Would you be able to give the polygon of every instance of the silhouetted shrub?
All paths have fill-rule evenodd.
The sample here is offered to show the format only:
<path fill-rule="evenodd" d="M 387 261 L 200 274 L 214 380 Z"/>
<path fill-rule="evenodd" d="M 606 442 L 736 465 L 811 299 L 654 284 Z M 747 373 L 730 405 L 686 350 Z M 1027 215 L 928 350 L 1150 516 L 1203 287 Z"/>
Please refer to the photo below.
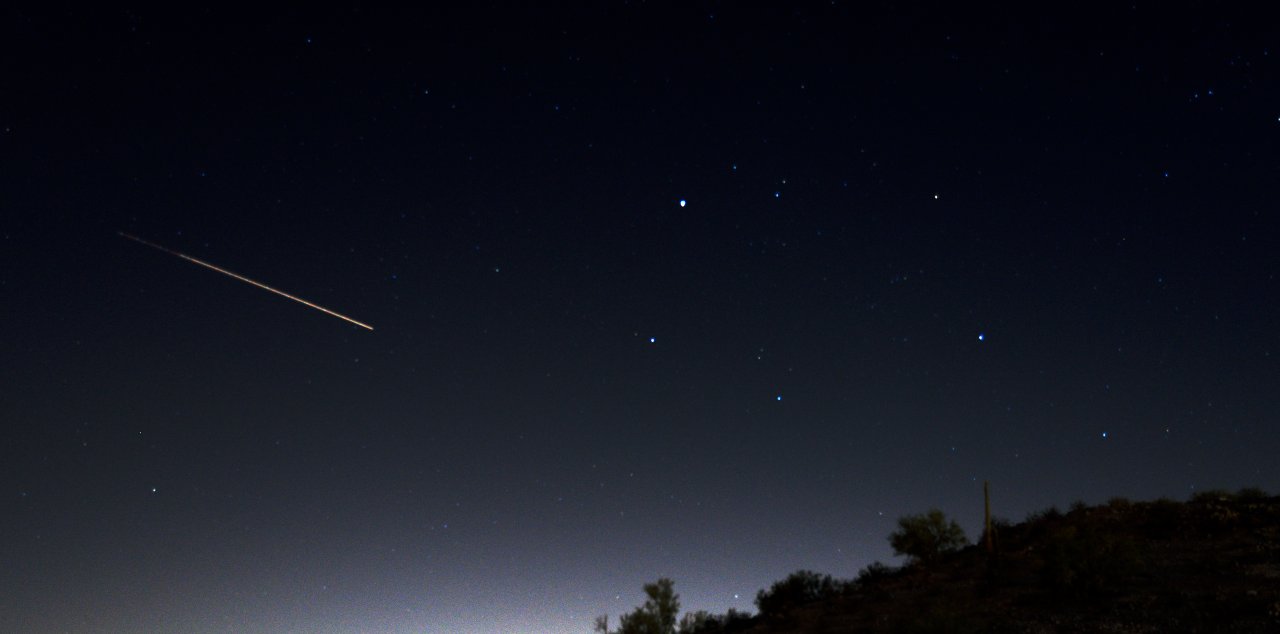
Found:
<path fill-rule="evenodd" d="M 1140 569 L 1140 561 L 1136 545 L 1131 539 L 1102 532 L 1087 527 L 1083 528 L 1072 526 L 1055 531 L 1050 537 L 1044 549 L 1041 576 L 1043 583 L 1050 592 L 1059 597 L 1098 598 L 1113 593 L 1136 574 Z"/>
<path fill-rule="evenodd" d="M 927 563 L 934 561 L 943 554 L 955 551 L 966 545 L 967 540 L 961 527 L 954 521 L 947 520 L 944 514 L 938 509 L 931 509 L 926 514 L 905 516 L 898 519 L 899 529 L 889 536 L 890 542 L 895 554 L 908 556 L 911 560 Z"/>
<path fill-rule="evenodd" d="M 784 616 L 799 606 L 836 596 L 843 591 L 843 584 L 834 580 L 830 575 L 823 575 L 807 570 L 800 570 L 789 575 L 786 579 L 774 583 L 770 589 L 758 591 L 755 603 L 762 617 L 773 618 Z"/>
<path fill-rule="evenodd" d="M 1064 516 L 1055 505 L 1044 509 L 1028 513 L 1026 520 L 1023 525 L 1024 537 L 1033 541 L 1044 538 Z"/>
<path fill-rule="evenodd" d="M 863 585 L 876 583 L 879 580 L 893 577 L 897 573 L 897 569 L 878 561 L 876 561 L 861 569 L 857 575 L 856 582 Z"/>
<path fill-rule="evenodd" d="M 1237 526 L 1241 523 L 1241 517 L 1232 504 L 1226 502 L 1215 501 L 1201 503 L 1195 511 L 1189 514 L 1189 518 L 1194 521 L 1194 527 L 1199 534 L 1206 535 L 1212 535 Z"/>
<path fill-rule="evenodd" d="M 621 615 L 619 628 L 615 634 L 675 634 L 679 604 L 678 595 L 674 592 L 672 580 L 666 578 L 662 578 L 653 583 L 644 585 L 644 591 L 647 597 L 646 602 L 630 613 Z M 596 618 L 594 630 L 601 634 L 608 634 L 608 626 L 607 615 Z"/>
<path fill-rule="evenodd" d="M 1234 498 L 1233 494 L 1223 489 L 1209 489 L 1193 493 L 1189 500 L 1193 503 L 1201 504 L 1213 502 L 1228 501 Z"/>
<path fill-rule="evenodd" d="M 1076 500 L 1070 505 L 1069 510 L 1071 512 L 1078 512 L 1087 510 L 1089 508 L 1086 502 L 1082 500 Z"/>
<path fill-rule="evenodd" d="M 1269 498 L 1268 493 L 1263 489 L 1255 487 L 1246 487 L 1238 490 L 1235 495 L 1238 500 L 1245 501 L 1256 501 Z"/>
<path fill-rule="evenodd" d="M 700 610 L 692 613 L 687 613 L 681 618 L 678 630 L 679 634 L 720 634 L 723 629 L 718 617 L 704 610 Z"/>
<path fill-rule="evenodd" d="M 1026 520 L 1027 523 L 1040 523 L 1046 521 L 1056 520 L 1062 517 L 1061 512 L 1055 505 L 1039 511 L 1034 511 L 1028 514 Z"/>
<path fill-rule="evenodd" d="M 722 624 L 722 630 L 724 634 L 731 634 L 734 632 L 744 631 L 755 625 L 756 619 L 752 614 L 740 611 L 730 608 L 727 612 L 720 620 Z"/>
<path fill-rule="evenodd" d="M 1116 510 L 1127 509 L 1131 507 L 1132 503 L 1128 498 L 1116 496 L 1109 499 L 1107 503 L 1109 507 Z"/>
<path fill-rule="evenodd" d="M 730 608 L 727 613 L 718 615 L 702 611 L 686 614 L 681 620 L 678 630 L 679 634 L 731 634 L 744 631 L 755 625 L 755 617 L 748 613 L 740 612 L 734 609 Z"/>

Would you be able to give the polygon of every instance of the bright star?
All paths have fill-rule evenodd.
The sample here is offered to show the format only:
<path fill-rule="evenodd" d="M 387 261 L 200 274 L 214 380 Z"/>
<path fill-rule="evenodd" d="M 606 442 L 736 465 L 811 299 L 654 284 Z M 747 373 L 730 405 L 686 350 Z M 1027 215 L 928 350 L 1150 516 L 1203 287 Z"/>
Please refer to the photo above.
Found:
<path fill-rule="evenodd" d="M 780 394 L 776 396 L 776 401 L 781 401 L 782 399 L 782 394 L 781 396 Z"/>
<path fill-rule="evenodd" d="M 687 202 L 685 199 L 681 199 L 680 201 L 679 199 L 679 205 L 682 209 L 686 206 Z"/>
<path fill-rule="evenodd" d="M 656 343 L 656 337 L 650 337 L 649 340 L 650 343 Z"/>
<path fill-rule="evenodd" d="M 984 333 L 980 333 L 978 336 L 978 340 L 981 341 L 985 341 L 985 335 Z"/>

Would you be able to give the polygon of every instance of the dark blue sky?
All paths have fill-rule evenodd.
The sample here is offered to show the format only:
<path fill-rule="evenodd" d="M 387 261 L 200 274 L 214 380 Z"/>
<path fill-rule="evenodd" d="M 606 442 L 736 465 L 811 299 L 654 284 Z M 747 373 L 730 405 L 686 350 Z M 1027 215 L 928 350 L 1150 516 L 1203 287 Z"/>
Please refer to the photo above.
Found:
<path fill-rule="evenodd" d="M 1183 497 L 1203 488 L 1279 487 L 1280 332 L 1275 185 L 1280 179 L 1279 31 L 1261 16 L 1204 5 L 1142 4 L 1046 13 L 828 4 L 665 6 L 601 3 L 590 8 L 300 12 L 6 12 L 0 37 L 0 209 L 0 631 L 588 632 L 594 615 L 631 610 L 644 582 L 669 575 L 687 609 L 749 608 L 756 591 L 802 567 L 844 576 L 891 555 L 886 538 L 898 516 L 938 506 L 978 535 L 983 480 L 991 480 L 996 514 L 1010 518 L 1079 499 Z M 374 325 L 371 332 L 118 236 L 124 230 Z"/>

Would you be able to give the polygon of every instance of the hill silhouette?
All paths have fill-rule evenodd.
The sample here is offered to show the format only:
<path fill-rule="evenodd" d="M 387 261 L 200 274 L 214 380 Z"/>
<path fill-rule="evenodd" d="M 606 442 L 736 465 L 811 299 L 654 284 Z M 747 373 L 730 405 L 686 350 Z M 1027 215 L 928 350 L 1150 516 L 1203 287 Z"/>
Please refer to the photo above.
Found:
<path fill-rule="evenodd" d="M 761 594 L 760 607 L 780 604 L 779 595 L 801 585 L 811 589 L 804 600 L 752 616 L 741 615 L 682 626 L 681 632 L 763 634 L 827 634 L 857 632 L 1280 632 L 1280 498 L 1252 488 L 1235 493 L 1204 491 L 1184 503 L 1167 499 L 1139 503 L 1117 498 L 1098 506 L 1075 505 L 1065 514 L 1053 508 L 1033 514 L 1024 523 L 993 522 L 993 552 L 978 543 L 929 562 L 894 568 L 877 563 L 862 571 L 857 580 L 839 581 L 802 570 Z"/>

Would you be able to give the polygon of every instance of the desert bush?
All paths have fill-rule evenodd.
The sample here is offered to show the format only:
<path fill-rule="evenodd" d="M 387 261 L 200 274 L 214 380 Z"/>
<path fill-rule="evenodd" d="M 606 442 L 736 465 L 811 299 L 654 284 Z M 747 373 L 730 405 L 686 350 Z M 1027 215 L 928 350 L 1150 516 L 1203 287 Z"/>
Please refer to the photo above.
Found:
<path fill-rule="evenodd" d="M 702 611 L 687 614 L 682 618 L 678 632 L 680 634 L 732 634 L 746 631 L 755 624 L 755 618 L 750 614 L 730 608 L 727 613 L 718 615 Z"/>
<path fill-rule="evenodd" d="M 715 616 L 704 610 L 697 610 L 699 611 L 686 613 L 680 620 L 678 628 L 678 634 L 708 634 L 718 631 L 718 623 L 713 623 Z"/>
<path fill-rule="evenodd" d="M 1136 545 L 1129 537 L 1113 535 L 1087 527 L 1072 526 L 1060 529 L 1051 534 L 1044 550 L 1040 573 L 1043 584 L 1052 595 L 1059 597 L 1084 598 L 1101 598 L 1113 593 L 1140 571 L 1140 559 Z"/>
<path fill-rule="evenodd" d="M 748 612 L 740 612 L 730 607 L 721 620 L 724 625 L 724 634 L 731 634 L 737 631 L 745 631 L 751 628 L 755 623 L 755 617 Z"/>
<path fill-rule="evenodd" d="M 755 624 L 756 618 L 751 614 L 747 612 L 742 612 L 731 607 L 727 612 L 720 620 L 724 634 L 728 634 L 745 631 Z"/>
<path fill-rule="evenodd" d="M 1254 487 L 1246 487 L 1238 490 L 1235 494 L 1236 498 L 1243 501 L 1256 501 L 1266 499 L 1270 497 L 1266 491 L 1260 488 Z"/>
<path fill-rule="evenodd" d="M 1233 494 L 1223 489 L 1208 489 L 1191 494 L 1190 501 L 1193 503 L 1201 504 L 1214 502 L 1227 501 L 1234 499 Z"/>
<path fill-rule="evenodd" d="M 926 514 L 905 516 L 898 519 L 899 529 L 889 536 L 890 542 L 895 554 L 907 556 L 910 560 L 926 563 L 934 561 L 944 554 L 958 550 L 968 543 L 963 531 L 955 521 L 947 519 L 939 509 L 931 509 Z"/>
<path fill-rule="evenodd" d="M 786 579 L 776 582 L 767 590 L 760 590 L 755 601 L 761 615 L 767 618 L 781 617 L 800 606 L 829 598 L 840 594 L 843 590 L 843 584 L 829 576 L 806 570 L 800 570 L 789 575 Z"/>
<path fill-rule="evenodd" d="M 643 589 L 647 597 L 646 602 L 630 613 L 621 615 L 619 629 L 614 634 L 676 634 L 676 616 L 679 611 L 679 599 L 673 588 L 673 582 L 667 578 L 662 578 L 653 583 L 645 584 Z M 594 630 L 601 634 L 609 634 L 607 616 L 602 616 L 595 619 Z"/>
<path fill-rule="evenodd" d="M 866 585 L 875 583 L 882 579 L 890 578 L 897 573 L 897 569 L 878 561 L 875 561 L 859 571 L 856 580 L 858 584 Z"/>
<path fill-rule="evenodd" d="M 1221 502 L 1211 502 L 1200 505 L 1190 516 L 1196 530 L 1200 533 L 1206 535 L 1213 535 L 1240 525 L 1242 519 L 1239 513 L 1229 504 Z"/>
<path fill-rule="evenodd" d="M 1029 513 L 1024 523 L 1024 536 L 1033 541 L 1040 539 L 1046 535 L 1063 516 L 1060 510 L 1055 505 L 1044 509 Z"/>
<path fill-rule="evenodd" d="M 1055 520 L 1062 517 L 1061 511 L 1055 506 L 1052 506 L 1038 511 L 1034 511 L 1028 514 L 1026 520 L 1027 523 L 1040 523 L 1046 521 Z"/>

